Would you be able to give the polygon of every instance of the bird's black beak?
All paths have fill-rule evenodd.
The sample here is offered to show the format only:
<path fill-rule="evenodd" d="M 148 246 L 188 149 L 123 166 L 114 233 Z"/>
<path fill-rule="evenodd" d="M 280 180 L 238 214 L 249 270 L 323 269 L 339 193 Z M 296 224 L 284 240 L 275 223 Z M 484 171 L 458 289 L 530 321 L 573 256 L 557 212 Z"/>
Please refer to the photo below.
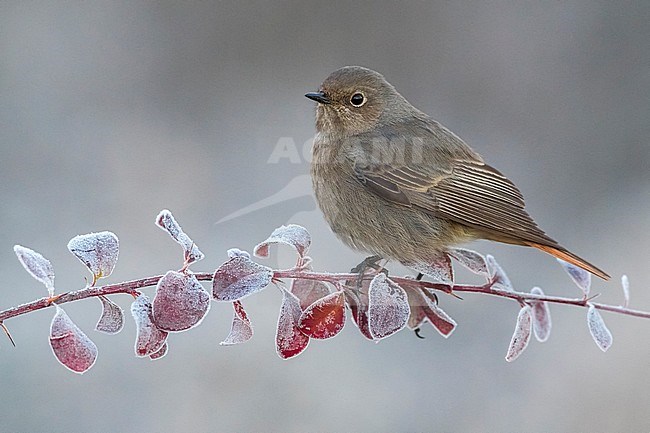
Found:
<path fill-rule="evenodd" d="M 322 92 L 311 92 L 313 93 L 308 93 L 304 96 L 319 103 L 324 104 L 330 104 L 331 100 Z"/>

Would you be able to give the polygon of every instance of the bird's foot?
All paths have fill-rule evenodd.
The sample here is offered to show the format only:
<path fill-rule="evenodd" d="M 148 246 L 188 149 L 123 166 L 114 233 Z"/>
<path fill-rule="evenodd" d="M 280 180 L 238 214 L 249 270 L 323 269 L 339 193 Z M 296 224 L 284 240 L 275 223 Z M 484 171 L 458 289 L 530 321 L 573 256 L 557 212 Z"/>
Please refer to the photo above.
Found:
<path fill-rule="evenodd" d="M 378 263 L 383 260 L 381 256 L 377 255 L 372 256 L 368 257 L 356 266 L 351 269 L 350 273 L 357 273 L 356 287 L 359 291 L 361 289 L 364 275 L 368 269 L 374 269 L 377 273 L 381 272 L 388 275 L 388 270 Z"/>

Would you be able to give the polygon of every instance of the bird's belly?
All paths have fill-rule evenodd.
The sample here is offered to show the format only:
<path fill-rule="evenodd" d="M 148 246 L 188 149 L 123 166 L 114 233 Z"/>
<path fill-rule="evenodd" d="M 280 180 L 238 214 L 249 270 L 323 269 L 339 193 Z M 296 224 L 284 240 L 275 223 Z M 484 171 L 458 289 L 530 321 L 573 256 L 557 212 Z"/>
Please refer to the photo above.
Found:
<path fill-rule="evenodd" d="M 442 250 L 449 246 L 465 242 L 474 238 L 470 229 L 450 221 L 442 219 L 416 208 L 391 203 L 369 191 L 351 175 L 345 180 L 332 182 L 332 177 L 312 172 L 313 186 L 317 201 L 331 230 L 347 245 L 354 249 L 400 261 L 414 261 L 425 260 L 432 252 Z"/>

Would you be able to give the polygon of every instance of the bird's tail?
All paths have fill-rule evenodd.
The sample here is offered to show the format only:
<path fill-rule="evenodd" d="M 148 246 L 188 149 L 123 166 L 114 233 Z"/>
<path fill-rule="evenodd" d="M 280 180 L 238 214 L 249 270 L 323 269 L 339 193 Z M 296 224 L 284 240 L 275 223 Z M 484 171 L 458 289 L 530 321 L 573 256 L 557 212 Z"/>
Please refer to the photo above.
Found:
<path fill-rule="evenodd" d="M 610 276 L 605 272 L 576 255 L 559 246 L 550 246 L 531 242 L 527 242 L 528 245 L 536 248 L 564 261 L 581 268 L 605 280 L 609 280 Z"/>

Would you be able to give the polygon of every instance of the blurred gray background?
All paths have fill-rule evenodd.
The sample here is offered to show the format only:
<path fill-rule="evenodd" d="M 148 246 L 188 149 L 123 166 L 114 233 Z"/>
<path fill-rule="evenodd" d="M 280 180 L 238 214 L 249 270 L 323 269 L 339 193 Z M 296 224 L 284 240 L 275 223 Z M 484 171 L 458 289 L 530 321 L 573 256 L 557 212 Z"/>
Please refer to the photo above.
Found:
<path fill-rule="evenodd" d="M 312 231 L 314 265 L 318 270 L 346 271 L 363 257 L 343 247 L 329 231 L 308 192 L 308 144 L 313 135 L 314 103 L 304 98 L 334 69 L 355 63 L 381 71 L 408 100 L 452 129 L 519 185 L 537 222 L 558 241 L 613 274 L 612 282 L 593 281 L 602 302 L 622 303 L 620 276 L 629 274 L 633 307 L 650 310 L 650 2 L 577 0 L 560 2 L 456 1 L 357 4 L 345 2 L 0 2 L 0 309 L 45 296 L 45 289 L 25 273 L 11 250 L 16 242 L 40 251 L 55 264 L 58 292 L 82 288 L 87 271 L 65 248 L 71 236 L 107 229 L 121 237 L 120 260 L 110 283 L 179 269 L 182 250 L 153 224 L 158 211 L 168 207 L 208 257 L 193 269 L 210 272 L 225 260 L 228 247 L 250 249 L 279 225 L 294 221 Z M 274 334 L 281 295 L 272 287 L 244 302 L 257 332 L 250 343 L 233 348 L 217 345 L 229 333 L 231 306 L 216 303 L 201 327 L 170 337 L 170 353 L 158 362 L 134 358 L 134 327 L 131 319 L 117 337 L 92 331 L 101 309 L 96 299 L 65 305 L 65 310 L 99 347 L 98 363 L 83 377 L 69 372 L 54 360 L 47 341 L 51 309 L 7 321 L 19 347 L 0 337 L 0 428 L 3 432 L 296 431 L 412 432 L 416 431 L 567 432 L 649 431 L 650 321 L 602 313 L 614 336 L 614 345 L 603 355 L 590 338 L 583 309 L 552 306 L 554 329 L 547 343 L 534 342 L 512 365 L 503 361 L 518 309 L 516 302 L 467 294 L 464 301 L 442 296 L 442 305 L 460 324 L 448 341 L 426 327 L 424 341 L 405 331 L 376 345 L 365 340 L 350 323 L 334 341 L 314 341 L 303 355 L 286 363 L 275 355 Z M 537 251 L 482 242 L 470 247 L 495 255 L 520 291 L 537 285 L 554 295 L 580 296 L 555 260 Z M 284 190 L 291 199 L 216 225 L 223 217 Z M 279 141 L 293 143 L 301 156 L 268 162 Z M 129 296 L 113 297 L 128 312 Z"/>

